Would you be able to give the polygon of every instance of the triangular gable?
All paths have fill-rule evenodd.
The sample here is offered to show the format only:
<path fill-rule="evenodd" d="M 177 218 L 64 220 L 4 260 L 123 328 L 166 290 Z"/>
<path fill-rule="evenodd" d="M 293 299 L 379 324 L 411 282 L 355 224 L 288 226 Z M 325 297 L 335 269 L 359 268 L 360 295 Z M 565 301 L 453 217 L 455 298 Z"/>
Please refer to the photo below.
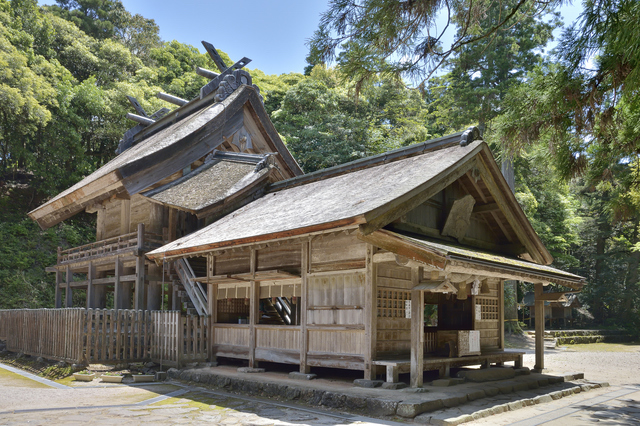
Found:
<path fill-rule="evenodd" d="M 497 243 L 487 240 L 484 249 L 518 255 L 524 253 L 537 263 L 549 264 L 554 260 L 534 230 L 502 175 L 487 145 L 482 143 L 467 156 L 439 173 L 436 177 L 398 198 L 381 206 L 365 215 L 367 224 L 361 226 L 362 234 L 367 235 L 386 226 L 437 238 L 447 239 L 466 244 L 483 245 L 481 240 L 470 238 L 464 239 L 468 232 L 471 215 L 481 217 L 484 226 L 497 236 Z M 407 224 L 405 219 L 422 206 L 454 185 L 462 188 L 449 210 L 443 205 L 447 215 L 444 221 L 439 218 L 440 226 L 424 227 Z"/>
<path fill-rule="evenodd" d="M 248 152 L 258 154 L 277 153 L 274 160 L 280 173 L 277 179 L 286 179 L 303 173 L 281 140 L 271 122 L 254 87 L 243 85 L 221 102 L 214 102 L 214 93 L 202 100 L 195 100 L 173 111 L 135 137 L 144 139 L 123 152 L 108 163 L 67 190 L 62 192 L 48 202 L 30 212 L 29 216 L 45 229 L 95 204 L 115 196 L 127 198 L 142 191 L 190 166 L 215 149 L 239 152 L 243 147 Z M 248 137 L 252 141 L 250 150 L 245 146 Z"/>

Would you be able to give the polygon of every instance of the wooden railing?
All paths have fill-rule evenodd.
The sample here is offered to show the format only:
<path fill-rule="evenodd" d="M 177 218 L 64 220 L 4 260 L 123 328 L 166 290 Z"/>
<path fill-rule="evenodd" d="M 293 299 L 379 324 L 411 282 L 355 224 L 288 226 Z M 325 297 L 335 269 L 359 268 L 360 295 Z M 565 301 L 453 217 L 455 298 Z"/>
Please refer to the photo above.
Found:
<path fill-rule="evenodd" d="M 151 233 L 142 233 L 142 238 L 139 238 L 139 231 L 133 233 L 125 234 L 76 247 L 65 250 L 59 250 L 58 255 L 58 264 L 62 264 L 93 259 L 107 255 L 113 255 L 133 250 L 138 248 L 146 252 L 162 246 L 164 243 L 162 236 Z"/>
<path fill-rule="evenodd" d="M 52 359 L 61 360 L 74 363 L 106 363 L 137 362 L 150 360 L 167 365 L 179 366 L 186 362 L 203 361 L 208 360 L 206 321 L 206 317 L 192 316 L 182 317 L 178 311 L 167 311 L 105 310 L 75 308 L 71 309 L 0 310 L 0 339 L 7 341 L 7 350 Z"/>

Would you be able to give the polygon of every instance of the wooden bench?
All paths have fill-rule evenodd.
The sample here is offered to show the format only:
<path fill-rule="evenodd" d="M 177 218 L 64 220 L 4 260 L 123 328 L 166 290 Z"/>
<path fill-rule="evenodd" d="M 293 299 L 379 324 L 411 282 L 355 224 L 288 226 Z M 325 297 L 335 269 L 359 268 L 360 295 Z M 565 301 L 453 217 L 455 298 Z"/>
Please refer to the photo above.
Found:
<path fill-rule="evenodd" d="M 478 355 L 452 358 L 446 357 L 425 357 L 423 361 L 423 371 L 439 370 L 439 377 L 449 377 L 450 368 L 474 365 L 480 365 L 484 368 L 488 368 L 490 364 L 494 364 L 501 365 L 505 362 L 514 362 L 514 368 L 521 368 L 522 366 L 524 352 L 494 352 Z M 391 359 L 389 360 L 374 360 L 373 364 L 377 366 L 384 366 L 386 369 L 386 381 L 395 383 L 399 381 L 398 376 L 404 373 L 409 373 L 411 369 L 411 364 L 409 359 Z"/>

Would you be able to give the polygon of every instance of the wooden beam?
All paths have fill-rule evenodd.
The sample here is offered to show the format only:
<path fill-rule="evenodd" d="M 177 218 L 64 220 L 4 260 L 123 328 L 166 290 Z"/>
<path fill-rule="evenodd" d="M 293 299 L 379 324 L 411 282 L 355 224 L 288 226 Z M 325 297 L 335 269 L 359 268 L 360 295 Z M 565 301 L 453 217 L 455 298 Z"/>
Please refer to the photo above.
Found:
<path fill-rule="evenodd" d="M 484 160 L 483 155 L 479 156 L 478 167 L 481 176 L 493 198 L 500 207 L 501 211 L 509 222 L 515 233 L 520 241 L 525 247 L 536 263 L 547 265 L 551 263 L 553 259 L 544 246 L 523 213 L 510 189 L 501 177 L 502 176 L 493 159 L 488 158 L 490 154 L 486 154 L 488 159 Z M 496 170 L 498 177 L 503 185 L 499 185 L 490 169 L 490 162 Z"/>
<path fill-rule="evenodd" d="M 497 203 L 493 202 L 495 203 L 477 204 L 475 205 L 472 212 L 473 214 L 491 212 L 495 211 L 499 211 L 500 209 Z"/>
<path fill-rule="evenodd" d="M 357 234 L 357 238 L 378 247 L 394 253 L 425 264 L 441 270 L 446 266 L 446 260 L 444 256 L 439 256 L 436 254 L 431 254 L 424 251 L 418 252 L 410 247 L 409 247 L 407 243 L 396 237 L 382 231 L 365 235 L 360 232 Z"/>
<path fill-rule="evenodd" d="M 307 362 L 308 348 L 309 343 L 307 326 L 308 310 L 308 277 L 310 262 L 310 240 L 308 239 L 302 242 L 301 267 L 301 293 L 300 324 L 300 372 L 306 374 L 310 373 L 310 368 Z"/>
<path fill-rule="evenodd" d="M 543 283 L 536 283 L 534 288 L 535 292 L 535 364 L 534 368 L 541 372 L 544 368 L 544 331 L 545 325 L 544 304 L 544 300 L 540 299 L 543 293 Z"/>
<path fill-rule="evenodd" d="M 423 386 L 424 359 L 424 352 L 423 348 L 424 338 L 424 292 L 420 290 L 411 290 L 411 357 L 410 386 L 414 388 L 418 388 Z M 412 268 L 411 273 L 412 283 L 414 287 L 418 285 L 423 275 L 423 268 Z"/>
<path fill-rule="evenodd" d="M 368 235 L 374 231 L 381 228 L 409 212 L 453 183 L 476 165 L 475 155 L 481 150 L 483 145 L 479 145 L 475 149 L 471 151 L 459 162 L 455 164 L 456 168 L 449 167 L 437 175 L 405 194 L 366 214 L 365 213 L 366 224 L 361 227 L 361 230 L 364 235 Z"/>
<path fill-rule="evenodd" d="M 373 380 L 376 378 L 376 368 L 373 362 L 376 357 L 377 333 L 377 264 L 373 262 L 374 252 L 374 246 L 367 243 L 366 254 L 366 269 L 364 286 L 365 298 L 364 314 L 365 336 L 364 361 L 364 379 Z"/>
<path fill-rule="evenodd" d="M 568 300 L 565 294 L 578 293 L 580 292 L 555 292 L 553 293 L 544 293 L 540 295 L 537 299 L 545 301 L 556 302 L 565 302 Z"/>

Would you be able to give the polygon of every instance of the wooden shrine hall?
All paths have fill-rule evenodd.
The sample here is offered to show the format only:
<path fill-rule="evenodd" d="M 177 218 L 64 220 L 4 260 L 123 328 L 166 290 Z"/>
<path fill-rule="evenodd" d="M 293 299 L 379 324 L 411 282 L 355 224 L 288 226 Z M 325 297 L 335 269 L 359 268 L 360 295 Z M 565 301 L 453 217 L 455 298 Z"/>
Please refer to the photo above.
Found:
<path fill-rule="evenodd" d="M 537 308 L 543 307 L 543 300 L 562 297 L 561 293 L 543 293 L 543 288 L 552 282 L 578 291 L 584 284 L 584 278 L 547 266 L 553 260 L 526 218 L 476 128 L 467 131 L 343 165 L 269 184 L 265 195 L 204 228 L 146 254 L 159 264 L 198 257 L 207 265 L 206 275 L 196 279 L 208 286 L 212 356 L 246 359 L 252 367 L 262 360 L 298 364 L 303 373 L 316 366 L 362 370 L 367 380 L 385 373 L 388 381 L 398 381 L 399 374 L 410 373 L 412 386 L 422 386 L 423 371 L 437 369 L 445 376 L 451 367 L 512 361 L 521 366 L 522 353 L 505 352 L 503 328 L 503 280 L 521 280 L 535 283 Z M 283 324 L 269 323 L 266 306 L 279 306 L 291 319 Z M 543 368 L 542 332 L 536 333 L 536 368 Z"/>
<path fill-rule="evenodd" d="M 57 264 L 47 269 L 56 274 L 56 307 L 74 307 L 74 291 L 82 295 L 86 308 L 155 310 L 168 309 L 208 316 L 208 353 L 211 358 L 243 358 L 252 368 L 262 361 L 294 364 L 305 374 L 314 366 L 361 370 L 367 380 L 385 374 L 388 381 L 398 381 L 401 374 L 410 373 L 411 386 L 421 386 L 425 370 L 438 370 L 445 376 L 451 367 L 506 362 L 521 364 L 523 354 L 505 351 L 503 329 L 503 280 L 535 282 L 535 308 L 543 319 L 544 301 L 560 300 L 565 294 L 543 292 L 551 282 L 577 292 L 584 286 L 584 278 L 548 266 L 553 259 L 529 223 L 477 128 L 305 175 L 283 143 L 265 111 L 259 91 L 243 68 L 250 60 L 245 58 L 228 67 L 209 43 L 203 44 L 222 73 L 197 69 L 211 80 L 195 99 L 188 101 L 162 93 L 157 96 L 177 106 L 148 114 L 135 99 L 129 98 L 136 113 L 128 116 L 138 124 L 125 133 L 114 159 L 29 214 L 44 230 L 82 211 L 96 214 L 96 243 L 59 251 Z M 544 322 L 536 322 L 536 369 L 544 366 L 542 337 Z"/>

